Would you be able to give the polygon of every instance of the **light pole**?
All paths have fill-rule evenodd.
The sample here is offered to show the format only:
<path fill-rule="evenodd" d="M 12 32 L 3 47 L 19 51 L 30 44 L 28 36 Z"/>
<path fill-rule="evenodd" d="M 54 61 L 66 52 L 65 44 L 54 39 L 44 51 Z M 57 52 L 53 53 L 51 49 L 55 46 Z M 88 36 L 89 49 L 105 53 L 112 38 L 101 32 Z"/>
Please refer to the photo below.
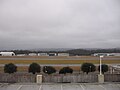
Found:
<path fill-rule="evenodd" d="M 100 75 L 102 75 L 102 58 L 105 56 L 100 56 Z"/>
<path fill-rule="evenodd" d="M 102 73 L 102 58 L 105 56 L 100 56 L 100 74 L 98 74 L 98 82 L 100 83 L 104 83 L 104 75 Z"/>

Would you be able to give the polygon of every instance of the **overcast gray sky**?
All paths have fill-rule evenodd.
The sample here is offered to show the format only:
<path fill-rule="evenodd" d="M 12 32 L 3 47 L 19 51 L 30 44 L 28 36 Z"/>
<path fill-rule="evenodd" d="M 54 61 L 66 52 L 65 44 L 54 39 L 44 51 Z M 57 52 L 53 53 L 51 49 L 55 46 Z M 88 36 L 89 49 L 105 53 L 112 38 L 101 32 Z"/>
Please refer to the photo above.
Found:
<path fill-rule="evenodd" d="M 25 49 L 44 48 L 113 48 L 120 47 L 120 0 L 0 0 L 0 49 Z"/>

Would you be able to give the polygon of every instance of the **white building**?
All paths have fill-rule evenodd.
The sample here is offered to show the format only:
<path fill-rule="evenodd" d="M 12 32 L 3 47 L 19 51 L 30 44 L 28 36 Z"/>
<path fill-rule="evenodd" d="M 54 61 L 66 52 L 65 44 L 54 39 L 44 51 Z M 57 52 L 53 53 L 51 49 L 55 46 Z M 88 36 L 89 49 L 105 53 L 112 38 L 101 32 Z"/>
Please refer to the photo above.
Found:
<path fill-rule="evenodd" d="M 0 56 L 15 56 L 15 53 L 13 52 L 0 52 Z"/>
<path fill-rule="evenodd" d="M 108 53 L 94 53 L 93 56 L 108 56 Z"/>
<path fill-rule="evenodd" d="M 110 53 L 114 56 L 120 56 L 120 53 Z"/>
<path fill-rule="evenodd" d="M 37 56 L 37 54 L 35 53 L 29 53 L 29 56 Z"/>
<path fill-rule="evenodd" d="M 17 56 L 28 56 L 25 54 L 17 54 Z"/>
<path fill-rule="evenodd" d="M 58 53 L 58 56 L 69 56 L 69 53 Z"/>
<path fill-rule="evenodd" d="M 93 56 L 102 56 L 100 55 L 105 56 L 120 56 L 120 53 L 94 53 Z"/>
<path fill-rule="evenodd" d="M 46 53 L 38 53 L 38 56 L 50 56 Z"/>

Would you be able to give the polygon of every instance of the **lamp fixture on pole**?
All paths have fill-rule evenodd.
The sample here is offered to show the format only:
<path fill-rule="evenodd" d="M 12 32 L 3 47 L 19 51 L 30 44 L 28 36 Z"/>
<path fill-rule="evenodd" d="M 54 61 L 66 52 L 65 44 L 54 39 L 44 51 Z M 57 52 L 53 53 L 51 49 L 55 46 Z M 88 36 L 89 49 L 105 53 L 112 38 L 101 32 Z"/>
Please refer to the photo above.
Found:
<path fill-rule="evenodd" d="M 100 75 L 102 75 L 102 58 L 105 56 L 100 56 Z"/>

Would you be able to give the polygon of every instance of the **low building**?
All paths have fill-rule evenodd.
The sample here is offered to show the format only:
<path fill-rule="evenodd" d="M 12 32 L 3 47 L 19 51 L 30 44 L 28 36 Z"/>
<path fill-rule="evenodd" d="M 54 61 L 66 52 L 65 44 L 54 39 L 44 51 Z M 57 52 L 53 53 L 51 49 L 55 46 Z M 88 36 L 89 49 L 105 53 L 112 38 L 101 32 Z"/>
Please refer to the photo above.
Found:
<path fill-rule="evenodd" d="M 17 54 L 17 56 L 27 56 L 27 54 Z"/>
<path fill-rule="evenodd" d="M 13 52 L 0 52 L 0 56 L 15 56 L 15 53 Z"/>
<path fill-rule="evenodd" d="M 93 56 L 107 56 L 109 54 L 107 53 L 94 53 Z"/>
<path fill-rule="evenodd" d="M 30 53 L 27 55 L 32 56 L 37 56 L 37 54 L 35 53 Z"/>
<path fill-rule="evenodd" d="M 57 54 L 55 53 L 50 53 L 47 55 L 52 56 L 57 56 Z"/>
<path fill-rule="evenodd" d="M 93 56 L 120 56 L 120 53 L 94 53 Z"/>
<path fill-rule="evenodd" d="M 58 53 L 58 56 L 69 56 L 69 53 Z"/>
<path fill-rule="evenodd" d="M 46 53 L 38 53 L 38 56 L 50 56 Z"/>
<path fill-rule="evenodd" d="M 120 53 L 110 53 L 114 56 L 120 56 Z"/>

